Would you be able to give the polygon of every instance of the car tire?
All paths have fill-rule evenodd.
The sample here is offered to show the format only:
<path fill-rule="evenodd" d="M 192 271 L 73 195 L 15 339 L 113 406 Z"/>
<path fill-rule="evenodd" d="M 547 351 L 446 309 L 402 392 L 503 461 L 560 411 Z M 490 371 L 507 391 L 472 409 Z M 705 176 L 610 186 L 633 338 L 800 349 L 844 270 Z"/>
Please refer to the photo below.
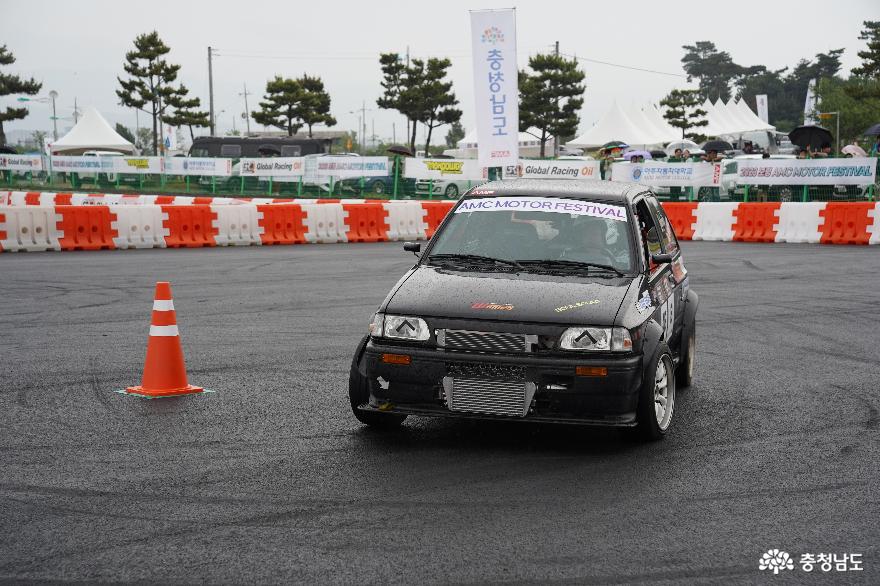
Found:
<path fill-rule="evenodd" d="M 381 181 L 374 181 L 370 186 L 371 193 L 375 194 L 380 195 L 385 193 L 385 183 Z"/>
<path fill-rule="evenodd" d="M 457 185 L 453 184 L 449 184 L 444 191 L 445 197 L 450 198 L 456 198 L 459 194 L 459 190 Z"/>
<path fill-rule="evenodd" d="M 674 412 L 675 398 L 675 386 L 674 364 L 671 352 L 665 342 L 660 342 L 653 357 L 644 373 L 644 379 L 640 393 L 637 414 L 637 425 L 636 429 L 642 440 L 655 441 L 663 438 L 669 430 Z M 662 416 L 658 409 L 658 390 L 662 384 L 665 390 Z"/>
<path fill-rule="evenodd" d="M 352 411 L 355 417 L 362 423 L 378 429 L 394 429 L 401 425 L 407 416 L 398 414 L 369 412 L 359 410 L 358 406 L 368 402 L 369 398 L 369 380 L 358 371 L 358 361 L 360 356 L 356 355 L 353 360 L 350 372 L 349 383 L 349 398 Z"/>
<path fill-rule="evenodd" d="M 682 346 L 679 363 L 676 369 L 676 384 L 677 388 L 686 388 L 691 386 L 693 382 L 694 365 L 696 344 L 695 327 L 695 323 L 689 331 L 686 339 L 682 339 Z"/>

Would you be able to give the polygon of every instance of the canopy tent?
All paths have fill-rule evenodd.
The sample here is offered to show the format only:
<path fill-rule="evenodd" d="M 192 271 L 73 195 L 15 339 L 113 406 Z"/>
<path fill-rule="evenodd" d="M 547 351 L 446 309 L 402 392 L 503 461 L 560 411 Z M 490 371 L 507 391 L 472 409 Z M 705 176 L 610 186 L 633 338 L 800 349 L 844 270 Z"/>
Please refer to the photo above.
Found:
<path fill-rule="evenodd" d="M 664 144 L 680 136 L 679 132 L 669 130 L 665 124 L 660 124 L 645 107 L 632 106 L 624 111 L 624 112 L 637 127 L 643 131 L 645 135 L 639 144 L 647 145 L 660 144 Z M 652 110 L 654 106 L 646 106 Z"/>
<path fill-rule="evenodd" d="M 68 133 L 57 141 L 51 144 L 51 152 L 55 155 L 79 155 L 90 150 L 96 150 L 111 151 L 130 154 L 134 152 L 134 145 L 118 134 L 94 107 L 88 107 L 79 121 Z"/>
<path fill-rule="evenodd" d="M 744 100 L 740 100 L 736 102 L 735 106 L 742 115 L 743 119 L 748 121 L 755 126 L 754 130 L 761 131 L 774 131 L 776 130 L 775 126 L 771 125 L 763 120 L 755 114 Z"/>
<path fill-rule="evenodd" d="M 657 130 L 643 122 L 641 114 L 639 116 L 639 121 L 633 121 L 627 113 L 615 102 L 606 114 L 582 135 L 571 141 L 566 146 L 574 147 L 596 148 L 610 141 L 617 140 L 623 141 L 632 146 L 648 146 L 665 142 L 657 134 Z"/>

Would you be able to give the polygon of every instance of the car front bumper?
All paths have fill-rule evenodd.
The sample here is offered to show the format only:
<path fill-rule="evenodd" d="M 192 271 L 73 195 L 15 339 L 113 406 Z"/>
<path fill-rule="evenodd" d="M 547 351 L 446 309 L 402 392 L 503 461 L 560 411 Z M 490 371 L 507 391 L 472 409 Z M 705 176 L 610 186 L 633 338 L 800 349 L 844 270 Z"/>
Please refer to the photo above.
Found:
<path fill-rule="evenodd" d="M 591 356 L 582 355 L 494 354 L 386 344 L 371 339 L 367 344 L 359 370 L 368 378 L 370 393 L 369 403 L 361 406 L 362 410 L 429 416 L 537 421 L 627 427 L 635 425 L 638 398 L 643 378 L 643 358 L 639 354 Z M 449 403 L 451 385 L 462 377 L 486 387 L 486 395 L 480 403 L 489 405 L 488 409 L 462 410 Z M 500 386 L 525 385 L 527 390 L 522 413 L 513 415 L 493 413 L 493 382 Z M 407 355 L 410 360 L 409 364 L 391 364 L 383 361 L 383 354 Z M 605 376 L 582 376 L 577 374 L 577 367 L 605 368 Z"/>

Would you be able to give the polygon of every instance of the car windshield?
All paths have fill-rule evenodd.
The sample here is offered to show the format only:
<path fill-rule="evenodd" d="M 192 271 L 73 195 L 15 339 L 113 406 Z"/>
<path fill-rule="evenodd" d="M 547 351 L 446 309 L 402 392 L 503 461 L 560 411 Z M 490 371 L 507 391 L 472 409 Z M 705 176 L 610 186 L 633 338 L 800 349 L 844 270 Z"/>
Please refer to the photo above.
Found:
<path fill-rule="evenodd" d="M 450 220 L 436 236 L 427 258 L 430 263 L 456 262 L 489 265 L 494 269 L 540 271 L 631 272 L 633 260 L 628 229 L 630 218 L 624 206 L 584 200 L 549 197 L 486 197 L 463 200 L 454 211 Z"/>

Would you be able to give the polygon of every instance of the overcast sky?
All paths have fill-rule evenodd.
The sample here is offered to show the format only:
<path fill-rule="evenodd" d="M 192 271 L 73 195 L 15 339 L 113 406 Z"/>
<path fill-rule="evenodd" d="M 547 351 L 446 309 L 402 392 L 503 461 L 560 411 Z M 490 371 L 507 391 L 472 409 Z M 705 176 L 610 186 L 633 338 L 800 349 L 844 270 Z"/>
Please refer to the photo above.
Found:
<path fill-rule="evenodd" d="M 374 102 L 381 92 L 378 53 L 394 51 L 420 57 L 448 57 L 452 60 L 451 77 L 464 114 L 463 123 L 468 130 L 473 126 L 473 102 L 468 9 L 517 7 L 518 62 L 522 68 L 531 54 L 550 51 L 558 39 L 563 54 L 678 75 L 651 73 L 583 61 L 587 87 L 580 128 L 585 130 L 609 108 L 613 102 L 657 102 L 673 88 L 688 86 L 681 67 L 682 45 L 709 39 L 743 65 L 763 64 L 772 69 L 793 65 L 799 59 L 842 46 L 845 72 L 856 65 L 864 42 L 857 39 L 863 20 L 880 19 L 878 0 L 798 1 L 739 0 L 732 2 L 664 2 L 633 0 L 618 2 L 479 1 L 353 1 L 299 2 L 156 0 L 150 2 L 3 0 L 0 10 L 0 42 L 13 51 L 18 61 L 5 69 L 43 81 L 42 96 L 54 89 L 59 93 L 59 116 L 71 116 L 75 97 L 80 107 L 94 105 L 110 122 L 135 127 L 135 111 L 120 107 L 115 92 L 125 55 L 137 34 L 156 29 L 172 50 L 167 59 L 182 66 L 179 79 L 208 106 L 207 46 L 218 48 L 214 64 L 215 107 L 220 132 L 244 126 L 242 87 L 247 83 L 250 109 L 254 110 L 269 78 L 276 74 L 293 77 L 306 73 L 322 77 L 331 96 L 338 129 L 355 129 L 358 111 L 365 101 L 369 136 L 372 123 L 378 136 L 391 139 L 394 123 L 400 141 L 406 121 L 394 112 L 378 110 Z M 49 108 L 33 103 L 28 119 L 5 124 L 6 129 L 51 129 Z M 0 99 L 0 108 L 15 101 L 8 97 Z M 61 121 L 60 128 L 73 124 Z"/>

